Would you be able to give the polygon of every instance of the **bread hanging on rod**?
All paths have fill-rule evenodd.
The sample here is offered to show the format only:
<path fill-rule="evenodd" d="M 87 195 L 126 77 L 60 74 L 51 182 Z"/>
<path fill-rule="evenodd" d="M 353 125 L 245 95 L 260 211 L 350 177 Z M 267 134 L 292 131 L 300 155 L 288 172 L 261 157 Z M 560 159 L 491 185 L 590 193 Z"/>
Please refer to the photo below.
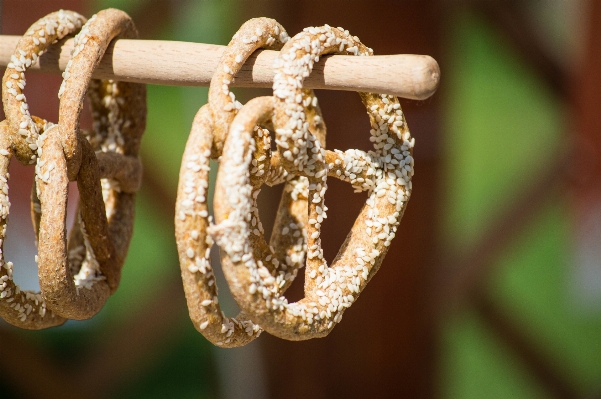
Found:
<path fill-rule="evenodd" d="M 226 46 L 197 43 L 173 41 L 118 39 L 111 44 L 94 73 L 94 78 L 140 83 L 185 86 L 208 86 Z M 410 99 L 423 100 L 431 96 L 437 89 L 440 78 L 440 68 L 431 56 L 398 54 L 367 57 L 357 57 L 341 55 L 326 56 L 315 66 L 312 74 L 304 82 L 304 88 L 354 91 L 387 94 Z M 232 87 L 255 87 L 272 88 L 274 73 L 273 63 L 280 52 L 268 50 L 258 50 L 246 62 L 232 83 Z M 33 65 L 28 70 L 54 73 L 61 73 L 67 67 L 74 40 L 70 38 L 56 44 Z M 20 36 L 0 35 L 0 67 L 7 67 Z"/>

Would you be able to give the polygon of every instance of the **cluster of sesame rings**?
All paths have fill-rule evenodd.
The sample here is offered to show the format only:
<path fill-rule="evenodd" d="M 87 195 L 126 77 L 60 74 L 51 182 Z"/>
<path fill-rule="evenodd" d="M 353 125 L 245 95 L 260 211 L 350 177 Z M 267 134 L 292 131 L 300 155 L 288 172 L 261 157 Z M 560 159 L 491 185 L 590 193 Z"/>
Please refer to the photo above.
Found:
<path fill-rule="evenodd" d="M 284 29 L 276 21 L 266 18 L 258 18 L 246 22 L 235 35 L 225 52 L 211 83 L 208 104 L 201 108 L 195 117 L 182 162 L 176 207 L 176 234 L 182 277 L 190 315 L 196 329 L 214 344 L 223 347 L 235 347 L 244 345 L 255 339 L 263 330 L 252 322 L 244 312 L 233 318 L 226 317 L 222 312 L 218 303 L 216 283 L 210 262 L 210 250 L 214 240 L 206 233 L 210 228 L 211 218 L 208 213 L 207 198 L 209 169 L 209 158 L 221 156 L 224 140 L 230 124 L 242 106 L 228 90 L 234 75 L 256 49 L 263 47 L 279 48 L 289 38 Z M 247 216 L 252 227 L 252 240 L 259 243 L 262 251 L 267 254 L 267 269 L 278 278 L 280 292 L 284 291 L 295 277 L 305 255 L 306 247 L 306 237 L 302 228 L 306 225 L 307 215 L 306 179 L 287 177 L 282 168 L 271 167 L 271 143 L 269 132 L 250 121 L 255 147 L 251 180 L 258 187 L 265 183 L 272 185 L 286 182 L 269 247 L 263 236 L 263 228 L 259 218 L 256 200 L 259 193 L 258 189 L 254 191 Z M 325 133 L 321 135 L 325 141 Z"/>
<path fill-rule="evenodd" d="M 64 79 L 60 91 L 59 124 L 44 133 L 38 140 L 38 169 L 36 176 L 41 209 L 39 253 L 39 270 L 41 291 L 48 307 L 61 316 L 73 319 L 87 319 L 96 314 L 119 285 L 120 275 L 133 230 L 135 192 L 141 182 L 141 168 L 137 157 L 146 117 L 145 88 L 142 84 L 107 81 L 91 82 L 92 74 L 109 44 L 116 37 L 137 38 L 137 30 L 128 15 L 119 10 L 106 9 L 89 19 L 75 39 L 72 56 L 63 75 Z M 75 234 L 81 244 L 69 250 L 66 245 L 64 218 L 69 180 L 76 180 L 80 196 L 79 213 L 79 229 Z M 79 128 L 79 121 L 88 84 L 94 122 L 93 130 L 86 138 Z M 78 273 L 68 264 L 74 253 L 81 263 Z"/>
<path fill-rule="evenodd" d="M 224 252 L 223 269 L 235 299 L 252 320 L 273 335 L 290 340 L 303 340 L 326 336 L 340 320 L 346 308 L 350 307 L 379 268 L 394 236 L 410 195 L 413 170 L 412 150 L 414 141 L 411 137 L 397 98 L 392 96 L 364 93 L 360 95 L 370 117 L 373 151 L 325 151 L 319 139 L 310 130 L 311 120 L 302 107 L 308 102 L 299 90 L 304 77 L 308 76 L 315 60 L 322 54 L 346 50 L 350 53 L 370 55 L 371 51 L 344 30 L 327 27 L 309 28 L 290 40 L 281 52 L 278 65 L 279 71 L 274 82 L 273 122 L 283 166 L 292 173 L 301 173 L 309 178 L 309 205 L 307 266 L 305 272 L 305 299 L 290 304 L 277 290 L 277 281 L 271 277 L 263 262 L 254 257 L 261 250 L 251 239 L 251 227 L 245 214 L 253 191 L 247 169 L 251 168 L 253 144 L 247 127 L 234 121 L 228 136 L 216 187 L 215 203 L 224 206 L 220 213 L 216 211 L 215 238 Z M 327 174 L 351 183 L 355 191 L 368 191 L 368 198 L 332 265 L 328 267 L 321 250 L 320 227 L 327 210 L 324 204 Z M 263 109 L 267 116 L 270 109 Z"/>
<path fill-rule="evenodd" d="M 25 85 L 24 72 L 52 43 L 79 30 L 86 19 L 73 12 L 59 11 L 37 21 L 20 41 L 3 79 L 3 100 L 7 120 L 0 124 L 0 210 L 0 249 L 6 236 L 9 207 L 8 194 L 8 166 L 13 154 L 23 164 L 35 163 L 36 179 L 32 192 L 32 218 L 39 245 L 36 261 L 39 266 L 41 293 L 23 291 L 13 280 L 13 263 L 4 260 L 4 254 L 0 251 L 0 316 L 13 325 L 28 329 L 40 329 L 62 324 L 68 318 L 81 319 L 90 317 L 99 310 L 118 283 L 118 275 L 132 235 L 134 195 L 141 183 L 141 165 L 137 157 L 139 142 L 145 126 L 145 87 L 141 85 L 92 81 L 88 87 L 94 121 L 94 131 L 84 133 L 90 142 L 77 133 L 83 161 L 76 176 L 80 193 L 80 208 L 67 244 L 65 224 L 68 183 L 66 161 L 59 126 L 30 115 L 23 91 Z M 104 50 L 94 51 L 76 59 L 87 39 L 109 45 L 103 37 L 115 37 L 115 26 L 129 37 L 135 36 L 135 29 L 126 15 L 114 9 L 100 12 L 96 22 L 92 18 L 77 38 L 79 43 L 69 64 L 71 70 L 77 71 L 91 60 L 100 59 Z M 61 116 L 76 111 L 75 123 L 76 127 L 88 79 L 79 99 L 71 95 L 61 100 Z M 114 273 L 104 286 L 90 294 L 95 282 L 104 279 L 102 266 Z M 90 35 L 99 23 L 101 27 L 97 38 Z M 61 91 L 69 93 L 78 89 L 63 86 Z M 55 293 L 67 287 L 66 293 Z"/>

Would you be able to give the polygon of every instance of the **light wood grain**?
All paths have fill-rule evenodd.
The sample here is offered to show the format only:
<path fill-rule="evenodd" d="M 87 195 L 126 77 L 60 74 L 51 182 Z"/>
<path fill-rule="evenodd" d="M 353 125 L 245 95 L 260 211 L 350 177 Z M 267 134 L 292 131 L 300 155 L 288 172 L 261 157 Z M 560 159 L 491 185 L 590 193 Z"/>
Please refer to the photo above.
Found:
<path fill-rule="evenodd" d="M 138 40 L 121 39 L 112 43 L 94 74 L 95 78 L 106 78 L 124 81 L 166 85 L 191 86 L 208 86 L 225 46 L 174 41 Z M 437 89 L 440 77 L 439 66 L 433 58 L 425 55 L 384 55 L 369 57 L 360 57 L 335 55 L 323 57 L 321 61 L 315 65 L 312 73 L 305 81 L 306 88 L 372 92 L 394 95 L 410 99 L 422 100 L 431 96 Z M 272 87 L 274 73 L 272 65 L 279 52 L 264 50 L 255 53 L 249 58 L 233 82 L 233 87 Z M 69 39 L 51 47 L 30 70 L 52 73 L 59 73 L 64 70 L 73 47 L 73 39 Z M 16 36 L 0 35 L 0 66 L 6 67 L 20 37 Z"/>

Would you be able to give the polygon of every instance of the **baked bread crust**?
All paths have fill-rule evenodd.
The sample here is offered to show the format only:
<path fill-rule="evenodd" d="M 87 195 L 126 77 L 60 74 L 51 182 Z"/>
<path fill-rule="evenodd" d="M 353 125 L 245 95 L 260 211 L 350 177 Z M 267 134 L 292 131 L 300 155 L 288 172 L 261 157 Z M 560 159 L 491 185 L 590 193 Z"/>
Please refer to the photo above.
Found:
<path fill-rule="evenodd" d="M 216 285 L 210 262 L 210 249 L 213 243 L 212 237 L 206 233 L 212 221 L 208 215 L 207 197 L 210 157 L 216 158 L 221 155 L 226 134 L 232 121 L 242 106 L 228 90 L 233 78 L 248 57 L 259 48 L 280 48 L 289 37 L 282 26 L 272 19 L 256 18 L 245 23 L 230 42 L 212 80 L 209 92 L 209 103 L 200 109 L 195 118 L 183 158 L 180 176 L 176 209 L 176 234 L 182 277 L 191 319 L 196 329 L 214 344 L 223 347 L 234 347 L 244 345 L 258 337 L 262 330 L 242 312 L 234 318 L 228 318 L 222 313 L 218 303 Z M 264 123 L 269 126 L 269 120 L 250 121 L 252 134 L 257 145 L 253 154 L 253 165 L 250 177 L 257 188 L 254 192 L 252 211 L 247 215 L 252 226 L 253 240 L 261 245 L 261 251 L 270 253 L 267 267 L 272 274 L 280 276 L 278 288 L 283 292 L 296 276 L 306 252 L 306 235 L 303 229 L 306 224 L 307 216 L 306 184 L 287 174 L 276 162 L 272 166 L 270 132 L 257 124 Z M 270 241 L 272 252 L 263 235 L 264 231 L 259 218 L 256 200 L 261 184 L 274 184 L 286 183 L 276 218 L 274 230 Z M 285 228 L 290 230 L 290 234 L 280 234 Z M 273 102 L 271 96 L 263 101 Z"/>
<path fill-rule="evenodd" d="M 308 28 L 291 39 L 281 51 L 274 83 L 273 122 L 283 167 L 290 173 L 308 177 L 309 183 L 308 258 L 305 273 L 305 299 L 291 304 L 277 289 L 277 281 L 270 275 L 263 259 L 256 257 L 261 248 L 253 239 L 247 213 L 253 190 L 249 173 L 252 163 L 253 144 L 248 125 L 243 118 L 247 113 L 244 107 L 233 122 L 227 139 L 217 180 L 215 195 L 215 238 L 225 255 L 222 260 L 224 272 L 235 299 L 252 320 L 271 334 L 289 340 L 303 340 L 326 336 L 341 319 L 345 309 L 351 306 L 381 265 L 410 197 L 413 168 L 412 150 L 414 141 L 411 137 L 397 98 L 392 96 L 364 93 L 359 93 L 370 117 L 373 151 L 327 151 L 309 128 L 312 118 L 305 111 L 305 105 L 314 100 L 303 96 L 302 83 L 321 54 L 344 51 L 357 55 L 372 55 L 371 50 L 362 45 L 358 39 L 342 29 L 325 26 L 320 28 Z M 327 174 L 351 183 L 356 191 L 368 191 L 368 199 L 333 263 L 328 267 L 321 249 L 320 227 L 327 210 L 324 201 Z M 260 111 L 249 108 L 248 113 L 252 114 Z M 269 114 L 269 110 L 261 109 L 261 113 Z"/>
<path fill-rule="evenodd" d="M 41 55 L 45 53 L 50 45 L 67 36 L 75 34 L 87 20 L 75 12 L 61 10 L 47 15 L 34 23 L 19 41 L 5 72 L 2 82 L 2 97 L 6 120 L 0 123 L 0 183 L 2 190 L 0 197 L 0 240 L 2 248 L 0 263 L 0 316 L 9 323 L 20 328 L 36 330 L 63 324 L 67 320 L 48 308 L 46 302 L 40 293 L 23 290 L 13 281 L 13 264 L 4 257 L 3 245 L 6 237 L 10 203 L 8 196 L 9 165 L 13 155 L 23 165 L 35 165 L 37 170 L 39 136 L 54 125 L 30 114 L 27 100 L 23 91 L 26 85 L 25 72 Z M 41 208 L 34 183 L 32 190 L 31 212 L 36 239 L 39 235 Z"/>
<path fill-rule="evenodd" d="M 44 135 L 41 159 L 43 163 L 37 176 L 42 210 L 40 229 L 40 258 L 39 270 L 41 291 L 50 308 L 60 315 L 72 319 L 87 319 L 99 312 L 108 298 L 118 287 L 122 268 L 133 231 L 135 192 L 141 181 L 141 168 L 137 157 L 146 117 L 145 86 L 133 83 L 91 80 L 92 74 L 109 44 L 115 38 L 136 38 L 138 32 L 127 13 L 107 8 L 89 19 L 75 39 L 75 49 L 65 71 L 59 95 L 60 101 L 58 128 Z M 80 196 L 79 214 L 80 218 L 79 229 L 83 238 L 83 245 L 78 252 L 86 252 L 79 273 L 74 274 L 68 264 L 68 255 L 64 236 L 49 210 L 65 209 L 67 198 L 61 195 L 67 188 L 69 180 L 76 180 Z M 86 140 L 79 127 L 79 121 L 88 85 L 92 88 L 90 95 L 94 125 Z M 116 172 L 128 166 L 135 176 Z M 95 151 L 99 151 L 104 167 L 100 168 Z M 101 183 L 99 169 L 103 169 L 105 180 Z M 123 186 L 118 177 L 125 177 Z"/>
<path fill-rule="evenodd" d="M 39 329 L 61 324 L 67 319 L 86 319 L 97 313 L 118 285 L 119 276 L 133 230 L 134 194 L 139 188 L 141 180 L 141 165 L 137 155 L 146 117 L 145 90 L 144 85 L 106 81 L 90 81 L 93 69 L 111 40 L 116 36 L 136 37 L 137 33 L 128 16 L 121 11 L 108 9 L 90 19 L 82 29 L 86 19 L 77 13 L 62 10 L 48 15 L 35 23 L 20 41 L 3 80 L 3 101 L 7 118 L 0 126 L 0 182 L 3 186 L 1 225 L 1 241 L 5 238 L 8 213 L 8 167 L 12 154 L 23 164 L 36 164 L 36 179 L 32 194 L 32 218 L 39 248 L 38 258 L 41 294 L 21 291 L 12 279 L 12 263 L 2 261 L 1 271 L 0 316 L 12 324 L 22 328 Z M 60 91 L 59 126 L 30 115 L 23 91 L 25 84 L 24 72 L 51 44 L 81 29 L 76 39 L 79 44 L 72 55 Z M 67 154 L 72 154 L 73 176 L 78 182 L 80 201 L 78 215 L 67 243 L 65 226 L 68 185 Z M 86 89 L 91 100 L 94 128 L 92 132 L 80 132 L 79 119 Z M 74 138 L 78 145 L 72 146 Z"/>

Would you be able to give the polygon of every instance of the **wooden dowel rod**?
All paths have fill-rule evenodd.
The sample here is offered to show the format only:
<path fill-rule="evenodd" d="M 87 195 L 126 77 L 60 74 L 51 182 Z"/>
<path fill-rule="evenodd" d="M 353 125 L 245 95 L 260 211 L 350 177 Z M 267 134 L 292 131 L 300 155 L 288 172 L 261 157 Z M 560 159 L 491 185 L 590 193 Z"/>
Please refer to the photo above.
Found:
<path fill-rule="evenodd" d="M 153 84 L 187 86 L 208 86 L 225 46 L 188 42 L 120 39 L 112 43 L 94 74 L 98 78 Z M 419 100 L 427 99 L 435 92 L 439 82 L 440 72 L 437 62 L 431 57 L 424 55 L 385 55 L 369 57 L 341 56 L 336 55 L 325 57 L 314 66 L 314 71 L 305 81 L 305 87 L 310 88 L 370 92 L 395 95 L 400 97 Z M 271 65 L 279 52 L 264 50 L 253 53 L 233 82 L 233 87 L 272 87 L 274 73 Z M 73 38 L 52 46 L 30 70 L 52 73 L 59 73 L 64 70 L 73 47 Z M 0 35 L 0 66 L 7 67 L 20 36 Z"/>

